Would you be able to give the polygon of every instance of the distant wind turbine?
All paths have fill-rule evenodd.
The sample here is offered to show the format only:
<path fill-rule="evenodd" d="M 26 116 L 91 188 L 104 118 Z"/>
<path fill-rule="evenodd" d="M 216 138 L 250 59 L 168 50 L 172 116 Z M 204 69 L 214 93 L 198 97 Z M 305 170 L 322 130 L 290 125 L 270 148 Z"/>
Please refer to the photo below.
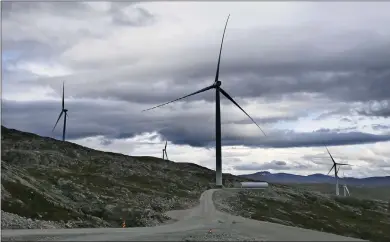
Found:
<path fill-rule="evenodd" d="M 163 159 L 164 161 L 166 157 L 166 160 L 169 160 L 168 157 L 166 149 L 167 149 L 167 141 L 166 141 L 164 149 L 162 150 L 163 152 Z"/>
<path fill-rule="evenodd" d="M 63 113 L 64 115 L 64 121 L 63 128 L 62 141 L 65 141 L 66 127 L 66 121 L 68 116 L 67 111 L 69 110 L 65 109 L 64 100 L 64 82 L 63 84 L 62 101 L 62 109 L 56 122 L 54 127 L 53 128 L 52 132 L 54 132 L 55 129 Z"/>
<path fill-rule="evenodd" d="M 246 111 L 225 91 L 221 87 L 221 82 L 219 79 L 220 62 L 223 43 L 227 25 L 229 20 L 230 15 L 229 13 L 225 26 L 223 33 L 219 54 L 216 72 L 214 83 L 211 85 L 188 95 L 182 97 L 166 103 L 144 110 L 142 111 L 146 111 L 172 103 L 179 100 L 207 91 L 211 89 L 215 89 L 216 117 L 215 123 L 216 127 L 216 136 L 215 134 L 216 140 L 216 186 L 222 186 L 222 169 L 221 146 L 221 126 L 220 103 L 220 93 L 221 93 L 234 104 L 249 117 L 252 121 L 261 131 L 265 135 L 264 131 L 260 127 Z"/>
<path fill-rule="evenodd" d="M 348 165 L 350 164 L 340 163 L 336 163 L 333 158 L 327 147 L 325 147 L 333 163 L 333 165 L 327 175 L 329 175 L 332 170 L 334 169 L 336 182 L 336 195 L 339 196 L 339 180 L 338 182 L 339 177 L 338 176 L 338 172 L 340 168 L 339 166 Z"/>
<path fill-rule="evenodd" d="M 350 193 L 346 183 L 345 179 L 344 180 L 342 183 L 344 184 L 342 184 L 344 197 L 349 196 L 350 196 Z M 343 171 L 343 176 L 341 177 L 345 178 L 345 176 L 344 177 L 344 173 Z M 340 167 L 339 168 L 340 170 Z"/>

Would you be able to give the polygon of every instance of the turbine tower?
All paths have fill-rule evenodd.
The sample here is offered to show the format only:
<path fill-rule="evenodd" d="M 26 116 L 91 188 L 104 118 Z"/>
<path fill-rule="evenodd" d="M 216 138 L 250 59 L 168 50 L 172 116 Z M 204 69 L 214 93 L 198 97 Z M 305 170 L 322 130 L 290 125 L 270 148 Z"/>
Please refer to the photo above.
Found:
<path fill-rule="evenodd" d="M 67 111 L 69 110 L 65 109 L 64 100 L 64 82 L 63 84 L 62 101 L 62 109 L 56 122 L 54 127 L 53 128 L 52 132 L 54 131 L 63 113 L 64 115 L 64 121 L 63 128 L 62 141 L 65 141 L 66 127 L 66 121 L 68 116 Z"/>
<path fill-rule="evenodd" d="M 166 140 L 165 147 L 162 151 L 163 153 L 163 159 L 164 161 L 166 157 L 166 160 L 169 160 L 168 157 L 166 149 L 167 147 L 167 142 Z"/>
<path fill-rule="evenodd" d="M 207 91 L 211 89 L 215 89 L 215 99 L 216 117 L 215 121 L 216 133 L 215 138 L 216 136 L 216 185 L 220 187 L 222 186 L 222 174 L 221 141 L 221 125 L 220 102 L 220 92 L 250 118 L 249 119 L 259 128 L 264 135 L 265 134 L 258 124 L 254 120 L 228 93 L 221 88 L 221 82 L 219 79 L 220 63 L 223 43 L 227 25 L 229 20 L 230 15 L 229 13 L 225 26 L 223 33 L 219 54 L 215 78 L 213 84 L 200 90 L 169 102 L 144 110 L 142 111 L 146 111 L 163 106 L 188 97 Z"/>
<path fill-rule="evenodd" d="M 339 166 L 348 165 L 350 164 L 340 163 L 336 163 L 333 158 L 327 147 L 325 147 L 333 163 L 333 165 L 329 171 L 327 175 L 329 175 L 332 170 L 334 169 L 336 182 L 336 195 L 339 196 L 339 183 L 338 178 L 339 180 L 338 173 L 338 172 L 340 168 Z"/>

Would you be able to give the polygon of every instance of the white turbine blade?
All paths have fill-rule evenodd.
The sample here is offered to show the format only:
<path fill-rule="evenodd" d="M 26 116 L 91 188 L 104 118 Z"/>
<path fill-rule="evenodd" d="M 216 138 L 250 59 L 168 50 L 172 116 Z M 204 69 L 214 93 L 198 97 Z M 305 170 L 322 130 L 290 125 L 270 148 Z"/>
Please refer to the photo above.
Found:
<path fill-rule="evenodd" d="M 253 118 L 240 106 L 228 93 L 221 88 L 219 89 L 222 94 L 232 102 L 242 111 L 248 116 L 246 117 L 249 117 L 253 123 L 257 126 L 264 135 L 265 137 L 266 135 L 259 125 L 255 122 Z"/>
<path fill-rule="evenodd" d="M 219 76 L 220 64 L 222 49 L 224 40 L 224 38 L 227 26 L 230 16 L 230 14 L 229 14 L 227 19 L 225 25 L 222 38 L 220 48 L 218 60 L 216 74 L 215 78 L 215 82 L 213 83 L 215 83 L 219 80 Z"/>
<path fill-rule="evenodd" d="M 327 147 L 325 146 L 326 149 L 330 157 L 334 164 L 336 163 L 333 158 Z"/>
<path fill-rule="evenodd" d="M 210 86 L 209 86 L 200 90 L 190 94 L 182 97 L 180 98 L 178 98 L 172 101 L 167 102 L 163 104 L 161 104 L 151 108 L 143 110 L 143 112 L 146 111 L 154 109 L 159 107 L 164 106 L 170 103 L 172 103 L 179 100 L 189 97 L 193 95 L 201 93 L 211 89 L 215 87 L 216 86 L 212 85 Z"/>
<path fill-rule="evenodd" d="M 340 167 L 338 167 L 336 173 L 337 178 L 338 176 L 338 172 L 339 174 Z"/>
<path fill-rule="evenodd" d="M 327 175 L 331 174 L 330 173 L 333 169 L 335 165 L 333 165 L 329 171 Z"/>

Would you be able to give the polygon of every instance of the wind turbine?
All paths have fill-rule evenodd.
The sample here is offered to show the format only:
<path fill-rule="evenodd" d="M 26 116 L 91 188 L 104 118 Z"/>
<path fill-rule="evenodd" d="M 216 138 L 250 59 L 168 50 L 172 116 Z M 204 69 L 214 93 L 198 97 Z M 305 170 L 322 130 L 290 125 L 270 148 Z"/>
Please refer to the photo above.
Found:
<path fill-rule="evenodd" d="M 348 165 L 350 164 L 340 163 L 336 163 L 333 158 L 327 147 L 325 147 L 330 157 L 333 162 L 333 165 L 327 175 L 329 175 L 332 170 L 334 169 L 336 182 L 336 195 L 339 196 L 339 185 L 338 178 L 339 180 L 338 173 L 338 172 L 340 168 L 339 166 Z"/>
<path fill-rule="evenodd" d="M 164 161 L 166 156 L 166 160 L 169 160 L 168 157 L 166 149 L 167 147 L 167 142 L 166 140 L 165 147 L 162 151 L 163 153 L 163 159 Z"/>
<path fill-rule="evenodd" d="M 66 121 L 68 116 L 67 111 L 69 110 L 65 109 L 64 100 L 64 82 L 63 84 L 62 101 L 62 109 L 56 122 L 54 127 L 53 128 L 52 132 L 53 132 L 57 125 L 63 113 L 65 114 L 64 117 L 63 132 L 62 137 L 62 141 L 65 141 L 66 127 Z"/>
<path fill-rule="evenodd" d="M 216 140 L 216 185 L 222 187 L 222 169 L 221 146 L 221 126 L 220 103 L 220 93 L 221 93 L 247 115 L 251 120 L 262 132 L 265 136 L 265 134 L 260 127 L 246 111 L 225 91 L 221 87 L 221 82 L 219 79 L 220 62 L 223 43 L 227 25 L 229 20 L 230 15 L 229 13 L 225 26 L 223 33 L 219 54 L 215 78 L 213 84 L 200 90 L 169 102 L 144 110 L 142 111 L 146 111 L 163 106 L 188 97 L 207 91 L 211 89 L 215 89 L 216 119 L 215 118 L 216 124 L 215 122 L 216 128 L 216 136 L 215 134 Z"/>
<path fill-rule="evenodd" d="M 344 179 L 343 183 L 342 187 L 343 185 L 343 191 L 344 197 L 349 196 L 350 196 L 350 193 L 346 183 Z M 343 179 L 345 176 L 344 175 L 344 171 L 343 174 Z M 339 168 L 340 170 L 340 167 Z"/>

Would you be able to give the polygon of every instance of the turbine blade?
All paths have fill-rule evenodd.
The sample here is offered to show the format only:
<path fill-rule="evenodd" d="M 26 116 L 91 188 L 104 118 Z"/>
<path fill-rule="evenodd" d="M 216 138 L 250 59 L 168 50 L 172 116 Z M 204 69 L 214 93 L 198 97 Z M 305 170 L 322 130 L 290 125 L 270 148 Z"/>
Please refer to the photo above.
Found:
<path fill-rule="evenodd" d="M 339 172 L 340 168 L 339 166 L 336 172 L 336 176 L 338 177 Z"/>
<path fill-rule="evenodd" d="M 329 171 L 327 175 L 329 175 L 331 171 L 332 171 L 335 166 L 334 164 Z"/>
<path fill-rule="evenodd" d="M 64 109 L 64 81 L 63 83 L 63 87 L 62 100 L 62 109 Z"/>
<path fill-rule="evenodd" d="M 266 135 L 259 125 L 255 122 L 253 118 L 240 106 L 230 95 L 221 88 L 220 87 L 220 92 L 227 98 L 232 102 L 248 116 L 252 121 L 261 131 L 264 135 L 265 137 Z"/>
<path fill-rule="evenodd" d="M 229 14 L 227 19 L 225 25 L 222 38 L 220 48 L 217 67 L 216 73 L 215 80 L 214 84 L 215 83 L 219 80 L 219 76 L 220 62 L 222 50 L 224 39 L 225 34 L 227 26 L 230 16 L 230 14 Z"/>
<path fill-rule="evenodd" d="M 342 166 L 343 165 L 347 165 L 352 166 L 352 165 L 344 163 L 335 163 L 338 165 Z"/>
<path fill-rule="evenodd" d="M 188 97 L 193 95 L 201 93 L 211 89 L 215 87 L 216 86 L 213 85 L 209 86 L 200 90 L 185 96 L 174 100 L 172 101 L 167 102 L 163 104 L 161 104 L 157 106 L 144 110 L 143 111 L 143 112 L 146 111 L 154 109 L 174 102 Z"/>
<path fill-rule="evenodd" d="M 165 149 L 166 151 L 167 146 L 167 142 L 166 140 Z"/>
<path fill-rule="evenodd" d="M 61 117 L 63 113 L 63 112 L 62 110 L 56 122 L 54 128 L 53 126 L 52 132 L 53 132 Z"/>
<path fill-rule="evenodd" d="M 335 165 L 335 163 L 336 163 L 333 158 L 327 147 L 325 145 L 325 147 L 327 151 L 330 156 L 330 157 Z"/>

